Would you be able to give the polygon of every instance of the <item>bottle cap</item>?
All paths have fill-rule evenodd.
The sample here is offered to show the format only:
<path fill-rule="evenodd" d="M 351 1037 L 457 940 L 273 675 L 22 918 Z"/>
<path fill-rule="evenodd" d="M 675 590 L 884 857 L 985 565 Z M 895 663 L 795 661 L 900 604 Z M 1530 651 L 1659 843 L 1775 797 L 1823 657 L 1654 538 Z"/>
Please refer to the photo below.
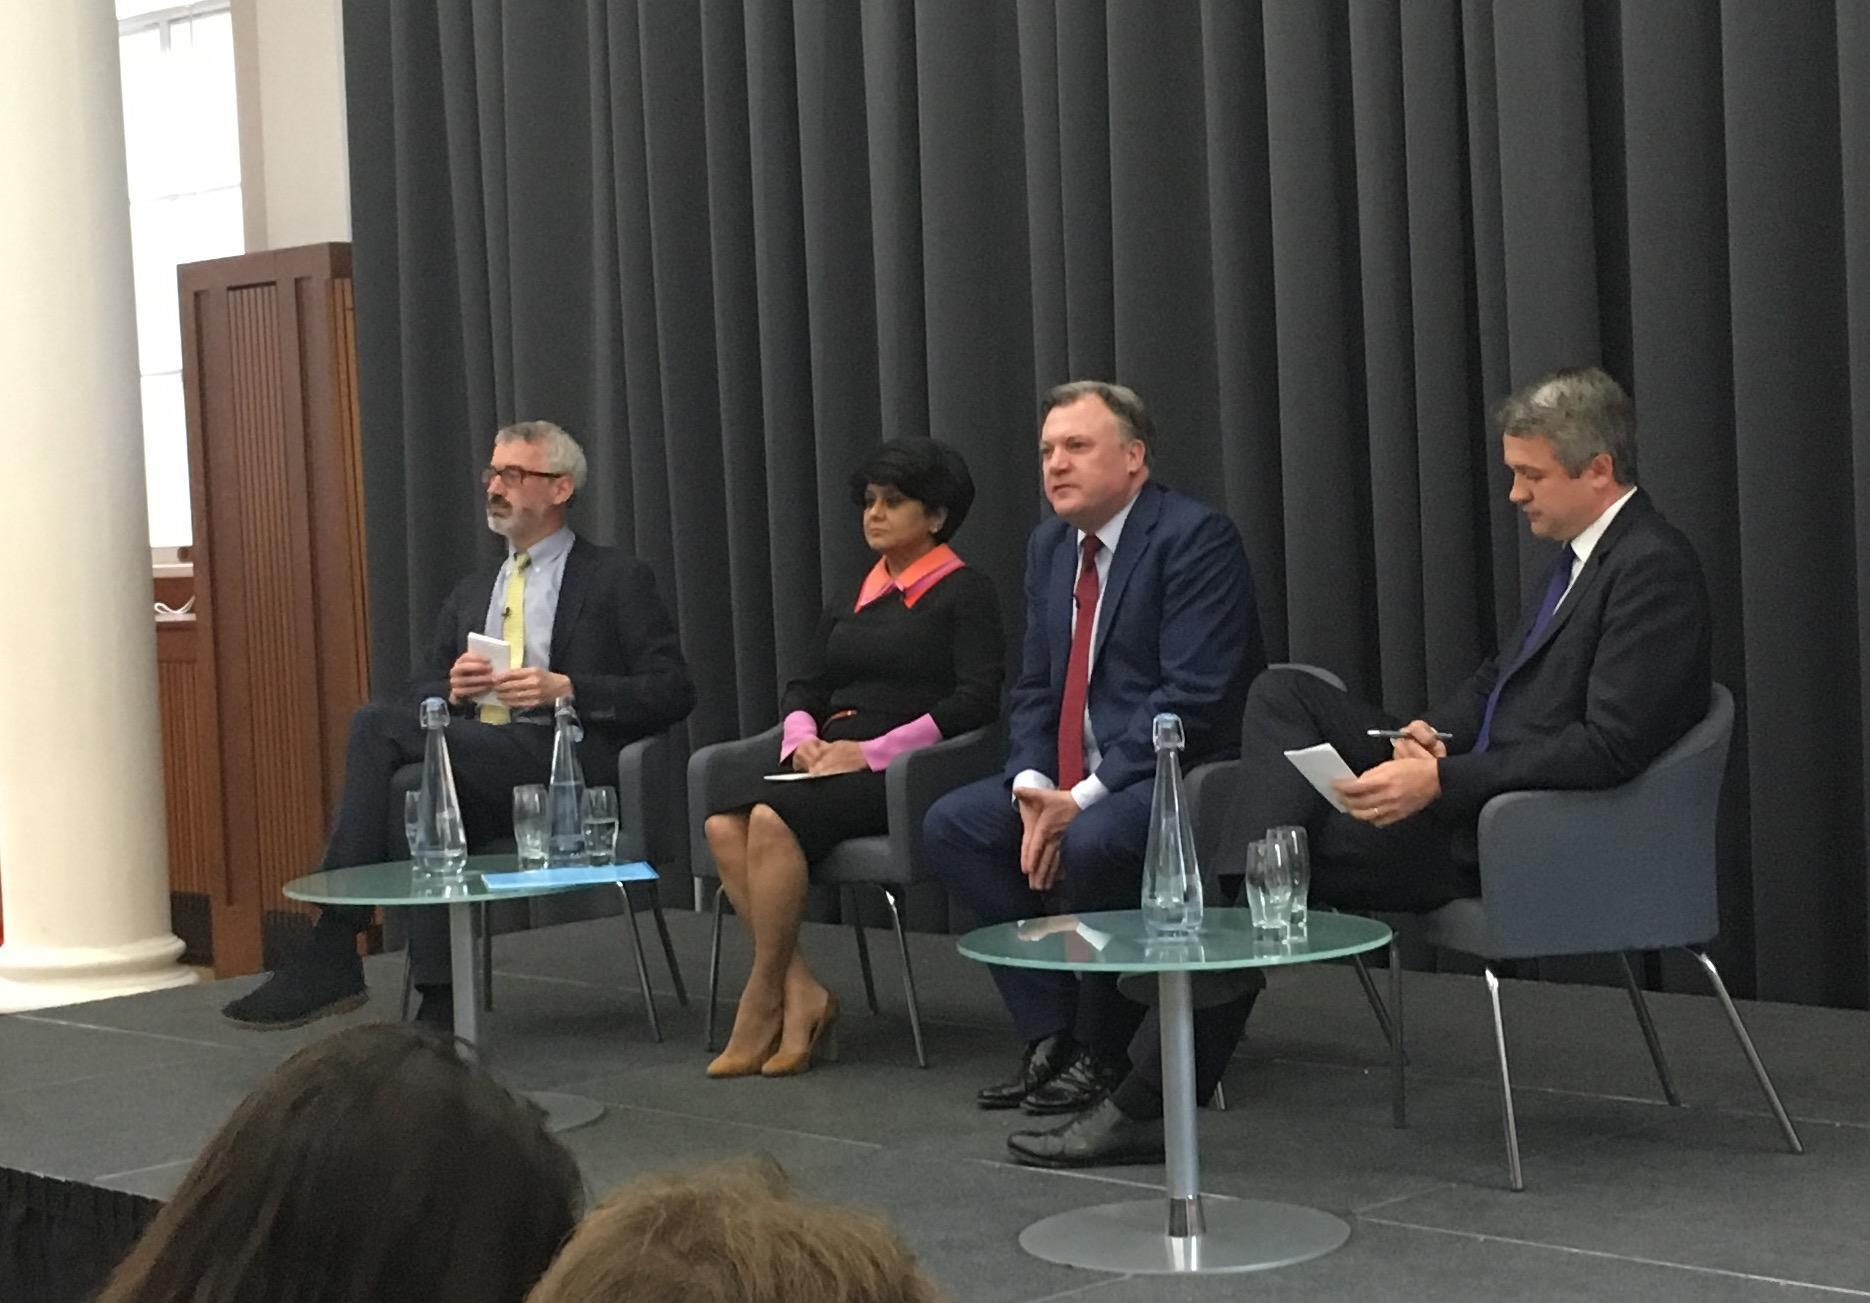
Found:
<path fill-rule="evenodd" d="M 1168 749 L 1181 750 L 1185 744 L 1182 722 L 1176 714 L 1166 712 L 1155 716 L 1153 723 L 1153 739 L 1154 747 L 1157 751 Z"/>
<path fill-rule="evenodd" d="M 442 697 L 433 697 L 424 698 L 421 704 L 419 715 L 421 726 L 425 728 L 437 728 L 446 727 L 449 715 L 448 704 Z"/>

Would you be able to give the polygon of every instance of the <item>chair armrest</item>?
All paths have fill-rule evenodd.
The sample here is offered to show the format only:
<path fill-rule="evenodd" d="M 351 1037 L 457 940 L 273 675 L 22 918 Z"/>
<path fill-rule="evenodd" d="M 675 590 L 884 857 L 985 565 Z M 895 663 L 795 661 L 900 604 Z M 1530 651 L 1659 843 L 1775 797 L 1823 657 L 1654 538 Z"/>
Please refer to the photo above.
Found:
<path fill-rule="evenodd" d="M 1719 933 L 1715 847 L 1719 789 L 1727 748 L 1724 736 L 1718 746 L 1652 769 L 1620 787 L 1595 791 L 1518 791 L 1494 796 L 1481 810 L 1478 826 L 1482 894 L 1491 942 L 1498 958 L 1655 949 L 1708 942 Z"/>
<path fill-rule="evenodd" d="M 673 744 L 667 732 L 640 738 L 622 747 L 618 757 L 617 788 L 619 812 L 618 860 L 625 862 L 638 859 L 658 865 L 668 859 L 674 849 L 669 830 L 683 826 L 677 803 L 681 794 L 673 789 L 671 756 Z"/>
<path fill-rule="evenodd" d="M 1225 838 L 1227 824 L 1241 777 L 1241 764 L 1238 760 L 1213 762 L 1194 767 L 1184 776 L 1184 794 L 1188 804 L 1198 860 L 1205 879 L 1211 882 L 1220 874 L 1236 875 L 1244 872 L 1244 865 L 1223 866 L 1219 859 Z"/>
<path fill-rule="evenodd" d="M 718 878 L 719 873 L 706 842 L 704 827 L 708 815 L 734 802 L 745 799 L 764 774 L 775 771 L 783 729 L 778 724 L 760 734 L 698 748 L 690 757 L 686 771 L 690 818 L 690 869 L 695 875 Z"/>
<path fill-rule="evenodd" d="M 891 854 L 897 863 L 910 865 L 916 879 L 933 875 L 922 859 L 922 822 L 930 806 L 949 791 L 997 772 L 1005 758 L 1004 726 L 997 723 L 897 755 L 886 768 L 885 779 Z"/>

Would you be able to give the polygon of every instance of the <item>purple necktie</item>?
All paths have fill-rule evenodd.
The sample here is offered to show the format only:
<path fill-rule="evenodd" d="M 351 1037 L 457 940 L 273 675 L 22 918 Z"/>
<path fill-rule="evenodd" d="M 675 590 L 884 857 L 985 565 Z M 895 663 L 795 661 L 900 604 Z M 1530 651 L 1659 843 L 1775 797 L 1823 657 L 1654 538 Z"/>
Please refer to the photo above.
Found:
<path fill-rule="evenodd" d="M 1549 625 L 1570 583 L 1575 556 L 1568 544 L 1561 551 L 1555 562 L 1538 612 L 1513 661 L 1502 664 L 1486 703 L 1473 751 L 1485 752 L 1489 745 L 1492 719 L 1504 684 L 1511 671 Z"/>

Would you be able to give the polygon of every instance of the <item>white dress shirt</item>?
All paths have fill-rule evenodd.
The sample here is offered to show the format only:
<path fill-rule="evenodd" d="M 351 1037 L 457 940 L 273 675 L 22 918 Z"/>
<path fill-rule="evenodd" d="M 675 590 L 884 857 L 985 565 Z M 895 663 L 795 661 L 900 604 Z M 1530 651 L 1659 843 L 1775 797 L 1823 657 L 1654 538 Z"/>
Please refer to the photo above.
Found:
<path fill-rule="evenodd" d="M 1589 557 L 1614 519 L 1636 491 L 1636 486 L 1631 486 L 1575 538 L 1569 544 L 1574 557 L 1566 589 L 1554 610 L 1562 606 Z"/>
<path fill-rule="evenodd" d="M 1091 670 L 1094 674 L 1097 644 L 1096 639 L 1111 566 L 1122 532 L 1136 500 L 1135 495 L 1103 526 L 1095 532 L 1101 546 L 1094 559 L 1099 585 L 1098 600 L 1092 616 Z M 1071 788 L 1070 793 L 1080 809 L 1087 808 L 1110 793 L 1094 772 L 1102 758 L 1091 721 L 1087 680 L 1087 693 L 1083 732 L 1085 778 Z M 1036 769 L 1027 769 L 1015 777 L 1014 787 L 1056 788 L 1055 778 Z M 1086 531 L 1075 531 L 1075 543 L 1081 554 Z M 1078 615 L 1074 601 L 1070 625 L 1074 634 Z M 1075 576 L 1080 566 L 1073 566 Z"/>

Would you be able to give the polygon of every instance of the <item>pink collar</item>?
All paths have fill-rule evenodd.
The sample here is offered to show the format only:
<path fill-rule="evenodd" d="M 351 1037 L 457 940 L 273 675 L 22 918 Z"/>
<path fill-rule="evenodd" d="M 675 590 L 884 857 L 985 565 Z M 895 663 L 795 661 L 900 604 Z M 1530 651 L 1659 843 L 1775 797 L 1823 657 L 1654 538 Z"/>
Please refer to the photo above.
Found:
<path fill-rule="evenodd" d="M 911 609 L 917 600 L 938 581 L 954 571 L 964 567 L 965 563 L 946 543 L 937 546 L 906 568 L 900 575 L 891 576 L 885 561 L 879 559 L 862 584 L 853 609 L 860 610 L 894 590 L 901 591 L 904 606 Z"/>

